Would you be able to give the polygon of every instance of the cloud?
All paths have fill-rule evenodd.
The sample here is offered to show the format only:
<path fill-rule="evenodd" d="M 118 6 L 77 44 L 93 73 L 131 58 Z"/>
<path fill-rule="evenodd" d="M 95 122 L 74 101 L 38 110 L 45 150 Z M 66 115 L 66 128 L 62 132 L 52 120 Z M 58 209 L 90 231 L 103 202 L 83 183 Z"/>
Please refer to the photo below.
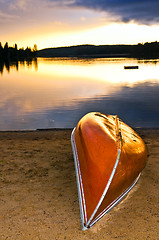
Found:
<path fill-rule="evenodd" d="M 10 8 L 15 9 L 17 9 L 25 11 L 27 8 L 28 2 L 30 1 L 26 0 L 16 0 L 14 1 L 10 4 Z"/>
<path fill-rule="evenodd" d="M 27 6 L 30 1 L 31 0 L 9 0 L 3 1 L 5 0 L 0 0 L 0 6 L 1 10 L 2 10 L 6 12 L 10 12 L 18 10 L 26 10 Z"/>
<path fill-rule="evenodd" d="M 60 5 L 64 5 L 68 6 L 74 4 L 76 4 L 76 0 L 43 0 L 47 2 L 52 2 L 54 4 Z"/>
<path fill-rule="evenodd" d="M 117 17 L 116 18 L 118 21 L 119 19 L 124 22 L 128 22 L 132 20 L 139 23 L 150 24 L 159 22 L 159 16 L 158 12 L 159 6 L 159 1 L 157 0 L 112 0 L 75 0 L 73 4 L 71 4 L 77 7 L 83 7 L 92 9 L 108 13 L 113 15 Z M 68 2 L 70 5 L 69 1 Z"/>
<path fill-rule="evenodd" d="M 18 17 L 16 15 L 10 14 L 5 13 L 0 10 L 0 21 L 5 22 L 5 21 L 10 22 L 11 22 L 16 19 L 17 21 Z"/>
<path fill-rule="evenodd" d="M 159 0 L 38 0 L 33 1 L 31 0 L 0 0 L 0 8 L 2 12 L 7 13 L 12 11 L 18 13 L 17 11 L 26 11 L 31 10 L 38 8 L 54 8 L 52 9 L 58 8 L 62 9 L 63 8 L 81 8 L 95 10 L 100 12 L 105 13 L 106 18 L 111 17 L 115 21 L 121 21 L 125 22 L 134 21 L 140 23 L 148 24 L 159 23 L 159 16 L 158 12 L 159 6 Z"/>

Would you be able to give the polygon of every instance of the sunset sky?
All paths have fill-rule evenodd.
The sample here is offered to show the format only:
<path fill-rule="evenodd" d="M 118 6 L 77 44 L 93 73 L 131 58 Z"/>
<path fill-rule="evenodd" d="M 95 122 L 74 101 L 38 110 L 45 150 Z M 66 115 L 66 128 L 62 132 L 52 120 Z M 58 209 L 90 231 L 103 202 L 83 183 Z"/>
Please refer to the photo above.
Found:
<path fill-rule="evenodd" d="M 159 15 L 158 11 L 159 7 L 159 0 L 76 0 L 0 0 L 0 41 L 3 46 L 7 40 L 10 46 L 17 42 L 18 47 L 25 47 L 29 46 L 32 48 L 36 43 L 38 48 L 39 49 L 53 47 L 76 45 L 81 44 L 93 44 L 97 45 L 104 44 L 134 44 L 155 41 L 159 41 Z"/>

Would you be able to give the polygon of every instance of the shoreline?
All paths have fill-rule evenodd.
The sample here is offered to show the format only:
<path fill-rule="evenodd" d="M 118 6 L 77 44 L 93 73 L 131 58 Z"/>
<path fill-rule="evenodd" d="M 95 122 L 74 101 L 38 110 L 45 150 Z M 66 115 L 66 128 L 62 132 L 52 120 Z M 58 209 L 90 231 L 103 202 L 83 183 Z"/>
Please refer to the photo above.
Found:
<path fill-rule="evenodd" d="M 74 129 L 72 128 L 46 128 L 42 129 L 33 129 L 19 130 L 3 130 L 5 131 L 1 130 L 0 129 L 0 133 L 6 133 L 4 132 L 9 133 L 17 133 L 24 132 L 26 133 L 29 132 L 27 133 L 32 132 L 42 132 L 47 131 L 45 132 L 54 131 L 71 131 Z"/>
<path fill-rule="evenodd" d="M 75 128 L 73 127 L 71 128 L 44 128 L 30 129 L 14 130 L 0 130 L 0 133 L 9 132 L 7 133 L 18 132 L 16 133 L 21 132 L 38 132 L 42 131 L 40 132 L 47 131 L 45 132 L 54 131 L 71 131 Z M 132 127 L 131 125 L 131 128 L 135 130 L 135 131 L 140 130 L 148 131 L 151 130 L 159 130 L 159 127 Z"/>
<path fill-rule="evenodd" d="M 158 185 L 159 179 L 158 167 L 159 161 L 159 128 L 133 128 L 143 139 L 147 147 L 149 156 L 146 166 L 142 172 L 138 182 L 123 201 L 115 207 L 90 229 L 86 231 L 81 231 L 80 217 L 76 179 L 73 156 L 71 146 L 71 133 L 73 129 L 58 129 L 44 129 L 16 131 L 0 131 L 0 139 L 1 143 L 0 148 L 1 152 L 0 157 L 0 168 L 1 172 L 0 177 L 0 204 L 1 208 L 0 221 L 0 240 L 53 240 L 77 240 L 106 240 L 119 239 L 126 240 L 145 239 L 158 240 L 158 209 L 159 205 L 158 201 L 159 195 Z"/>

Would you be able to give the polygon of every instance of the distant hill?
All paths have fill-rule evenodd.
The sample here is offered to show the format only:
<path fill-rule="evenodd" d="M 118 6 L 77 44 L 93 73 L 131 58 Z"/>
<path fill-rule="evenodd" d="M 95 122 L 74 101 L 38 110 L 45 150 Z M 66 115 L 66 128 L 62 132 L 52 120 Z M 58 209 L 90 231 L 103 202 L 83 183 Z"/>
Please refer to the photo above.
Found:
<path fill-rule="evenodd" d="M 103 45 L 99 46 L 91 45 L 77 45 L 79 46 L 62 47 L 54 48 L 50 48 L 39 50 L 37 54 L 38 57 L 90 57 L 99 56 L 108 57 L 113 55 L 117 55 L 121 56 L 122 55 L 127 56 L 128 52 L 128 45 Z"/>
<path fill-rule="evenodd" d="M 140 44 L 134 45 L 98 45 L 100 46 L 92 45 L 80 45 L 67 47 L 49 48 L 43 49 L 38 51 L 37 53 L 37 57 L 89 57 L 136 57 L 155 58 L 159 58 L 159 43 L 157 42 L 153 42 L 151 43 Z"/>

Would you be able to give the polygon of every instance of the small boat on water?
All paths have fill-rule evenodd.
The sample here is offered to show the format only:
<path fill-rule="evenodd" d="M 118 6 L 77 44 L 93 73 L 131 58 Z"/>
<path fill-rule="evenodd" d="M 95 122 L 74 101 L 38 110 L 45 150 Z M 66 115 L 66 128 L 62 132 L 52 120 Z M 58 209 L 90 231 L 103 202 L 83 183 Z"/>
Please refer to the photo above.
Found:
<path fill-rule="evenodd" d="M 138 66 L 124 66 L 124 69 L 138 69 L 140 67 Z"/>
<path fill-rule="evenodd" d="M 92 112 L 85 115 L 78 123 L 74 129 L 71 136 L 71 140 L 74 158 L 78 190 L 82 230 L 85 230 L 93 226 L 100 218 L 114 207 L 117 203 L 123 199 L 125 195 L 129 192 L 139 179 L 140 174 L 146 163 L 147 157 L 147 153 L 145 145 L 143 141 L 136 132 L 116 116 L 112 115 L 108 115 L 96 112 Z"/>

